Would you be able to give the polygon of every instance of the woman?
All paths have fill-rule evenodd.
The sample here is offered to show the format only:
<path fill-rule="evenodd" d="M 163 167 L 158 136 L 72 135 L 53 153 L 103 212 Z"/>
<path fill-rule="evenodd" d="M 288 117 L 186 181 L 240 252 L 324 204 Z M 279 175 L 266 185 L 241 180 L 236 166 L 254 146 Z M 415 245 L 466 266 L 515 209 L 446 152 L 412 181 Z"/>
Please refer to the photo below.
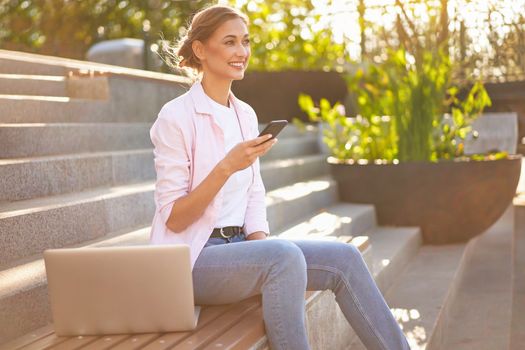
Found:
<path fill-rule="evenodd" d="M 257 118 L 252 108 L 235 97 L 230 90 L 232 81 L 242 79 L 250 56 L 250 44 L 246 16 L 231 7 L 213 6 L 195 14 L 187 34 L 180 42 L 176 54 L 182 58 L 180 66 L 196 69 L 203 76 L 189 91 L 164 105 L 150 132 L 154 150 L 157 175 L 155 198 L 157 209 L 153 222 L 151 236 L 151 244 L 186 244 L 190 245 L 195 302 L 204 305 L 233 303 L 258 294 L 262 294 L 263 315 L 268 338 L 272 349 L 301 350 L 309 349 L 305 324 L 305 290 L 332 290 L 345 316 L 368 349 L 409 349 L 408 344 L 374 282 L 359 252 L 354 246 L 342 243 L 322 241 L 290 241 L 282 239 L 265 240 L 269 234 L 265 203 L 265 191 L 260 174 L 258 157 L 264 155 L 278 141 L 267 136 L 258 137 Z"/>

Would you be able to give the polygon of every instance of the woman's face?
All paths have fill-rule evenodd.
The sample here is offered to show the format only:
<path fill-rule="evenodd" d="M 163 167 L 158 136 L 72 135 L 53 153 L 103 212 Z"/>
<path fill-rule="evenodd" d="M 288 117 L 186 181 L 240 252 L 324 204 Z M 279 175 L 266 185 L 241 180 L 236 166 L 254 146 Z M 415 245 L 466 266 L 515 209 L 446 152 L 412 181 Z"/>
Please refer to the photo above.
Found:
<path fill-rule="evenodd" d="M 251 53 L 249 36 L 247 26 L 240 18 L 237 18 L 226 21 L 219 27 L 215 31 L 204 43 L 198 43 L 195 48 L 202 65 L 204 74 L 210 74 L 222 79 L 233 80 L 238 80 L 243 79 L 245 71 L 248 65 L 249 58 Z"/>

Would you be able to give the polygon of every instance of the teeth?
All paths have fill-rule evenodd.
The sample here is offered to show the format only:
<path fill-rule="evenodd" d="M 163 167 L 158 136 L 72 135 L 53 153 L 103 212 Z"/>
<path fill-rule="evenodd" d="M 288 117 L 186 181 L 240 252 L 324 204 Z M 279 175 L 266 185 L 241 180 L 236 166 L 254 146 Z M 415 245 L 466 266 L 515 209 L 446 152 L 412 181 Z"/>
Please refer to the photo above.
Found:
<path fill-rule="evenodd" d="M 243 65 L 243 63 L 230 63 L 230 65 L 237 67 L 242 67 Z"/>

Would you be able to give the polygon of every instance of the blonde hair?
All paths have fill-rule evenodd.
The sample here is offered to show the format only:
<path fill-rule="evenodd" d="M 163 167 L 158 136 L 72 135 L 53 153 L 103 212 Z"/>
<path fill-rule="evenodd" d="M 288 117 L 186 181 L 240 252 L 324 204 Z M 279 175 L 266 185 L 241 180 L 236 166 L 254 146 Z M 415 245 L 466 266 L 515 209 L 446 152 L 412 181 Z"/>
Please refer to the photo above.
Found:
<path fill-rule="evenodd" d="M 247 25 L 249 24 L 248 17 L 237 9 L 224 5 L 213 5 L 202 10 L 195 14 L 187 31 L 178 41 L 174 46 L 166 45 L 163 50 L 167 59 L 166 63 L 172 68 L 188 68 L 193 71 L 188 73 L 202 72 L 202 66 L 198 58 L 195 54 L 192 48 L 192 43 L 197 40 L 204 43 L 215 31 L 219 27 L 226 21 L 239 18 Z"/>

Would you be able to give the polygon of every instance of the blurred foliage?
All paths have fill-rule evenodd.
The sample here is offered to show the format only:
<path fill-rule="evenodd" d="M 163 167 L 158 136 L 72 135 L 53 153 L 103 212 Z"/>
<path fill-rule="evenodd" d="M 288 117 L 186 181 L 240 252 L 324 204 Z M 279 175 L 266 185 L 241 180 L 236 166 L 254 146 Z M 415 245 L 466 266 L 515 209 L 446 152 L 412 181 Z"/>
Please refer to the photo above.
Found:
<path fill-rule="evenodd" d="M 0 4 L 0 48 L 18 50 L 72 58 L 83 59 L 88 48 L 99 41 L 127 37 L 143 39 L 143 28 L 145 24 L 150 26 L 149 37 L 151 41 L 160 41 L 161 37 L 175 42 L 185 30 L 191 15 L 205 6 L 217 2 L 210 0 L 187 1 L 136 0 L 10 0 Z M 342 66 L 346 59 L 344 45 L 333 43 L 331 29 L 312 30 L 320 17 L 312 12 L 314 8 L 311 2 L 306 0 L 270 1 L 255 0 L 246 3 L 239 8 L 250 17 L 253 55 L 249 69 L 258 70 L 281 70 L 294 69 L 317 70 L 342 70 Z"/>
<path fill-rule="evenodd" d="M 378 115 L 386 115 L 391 116 L 397 140 L 397 158 L 401 161 L 425 161 L 431 159 L 433 144 L 432 134 L 433 120 L 444 112 L 444 103 L 447 86 L 450 82 L 450 62 L 447 55 L 441 50 L 423 50 L 418 48 L 418 57 L 414 57 L 404 50 L 389 50 L 387 60 L 383 63 L 369 66 L 367 71 L 360 69 L 348 79 L 349 89 L 356 94 L 358 113 L 367 119 L 371 119 Z"/>
<path fill-rule="evenodd" d="M 451 65 L 448 56 L 443 49 L 421 50 L 417 59 L 403 49 L 389 50 L 387 59 L 383 63 L 371 64 L 365 69 L 359 69 L 355 74 L 348 77 L 349 90 L 355 93 L 357 116 L 347 116 L 337 103 L 332 106 L 323 98 L 317 108 L 309 96 L 301 95 L 298 102 L 302 110 L 306 112 L 311 121 L 324 123 L 324 140 L 334 157 L 347 160 L 388 161 L 434 161 L 461 157 L 464 153 L 464 142 L 473 132 L 472 123 L 491 102 L 481 82 L 476 82 L 462 101 L 458 96 L 459 88 L 452 85 L 451 77 Z"/>
<path fill-rule="evenodd" d="M 445 45 L 453 63 L 453 79 L 460 82 L 467 82 L 473 78 L 482 79 L 488 81 L 525 80 L 525 1 L 521 1 L 446 0 L 406 1 L 396 0 L 384 5 L 373 5 L 373 1 L 361 0 L 367 5 L 363 14 L 365 43 L 361 44 L 363 61 L 370 60 L 378 63 L 386 59 L 385 48 L 403 48 L 415 56 L 418 47 L 427 47 L 436 43 Z M 384 20 L 377 21 L 378 16 Z"/>
<path fill-rule="evenodd" d="M 456 86 L 451 87 L 446 91 L 449 98 L 446 104 L 450 106 L 450 113 L 444 114 L 442 118 L 437 118 L 433 120 L 433 130 L 434 150 L 433 159 L 450 159 L 462 157 L 464 153 L 464 142 L 469 138 L 478 139 L 478 132 L 472 129 L 472 124 L 482 113 L 485 107 L 491 106 L 491 100 L 482 83 L 478 80 L 474 84 L 464 100 L 460 100 L 457 95 L 460 91 Z"/>
<path fill-rule="evenodd" d="M 254 54 L 250 70 L 342 70 L 350 66 L 350 50 L 354 60 L 381 62 L 386 59 L 386 48 L 404 49 L 416 57 L 419 46 L 428 47 L 430 43 L 446 43 L 453 62 L 453 79 L 465 82 L 472 77 L 495 81 L 525 79 L 525 3 L 521 1 L 515 4 L 506 1 L 460 0 L 391 1 L 382 3 L 372 0 L 343 1 L 323 0 L 315 2 L 304 0 L 227 0 L 230 4 L 237 6 L 251 17 Z M 99 41 L 127 37 L 143 39 L 143 27 L 147 22 L 151 27 L 149 38 L 154 42 L 160 40 L 160 34 L 170 41 L 178 38 L 193 13 L 217 0 L 4 0 L 0 2 L 0 48 L 25 51 L 82 59 L 88 48 Z M 360 34 L 344 35 L 342 43 L 334 42 L 331 19 L 340 15 L 347 15 L 354 21 L 348 25 L 361 29 Z M 314 4 L 327 5 L 325 9 L 315 8 Z"/>
<path fill-rule="evenodd" d="M 314 12 L 314 6 L 311 1 L 299 0 L 289 0 L 285 1 L 273 0 L 251 0 L 239 8 L 250 17 L 250 33 L 252 40 L 252 57 L 250 63 L 250 69 L 267 71 L 290 70 L 331 70 L 342 71 L 344 63 L 349 60 L 344 43 L 334 43 L 332 30 L 330 28 L 314 29 L 320 19 L 320 15 Z M 231 5 L 235 5 L 238 1 L 230 0 Z"/>
<path fill-rule="evenodd" d="M 353 117 L 347 117 L 344 106 L 339 103 L 332 104 L 326 99 L 321 99 L 318 106 L 315 105 L 313 99 L 309 96 L 305 94 L 300 94 L 298 100 L 299 106 L 308 116 L 311 122 L 321 123 L 323 137 L 323 141 L 327 146 L 330 151 L 331 155 L 338 159 L 353 160 L 365 159 L 370 160 L 381 160 L 389 162 L 394 160 L 396 153 L 396 148 L 389 117 L 385 116 L 375 116 L 369 119 L 364 118 L 360 115 Z M 293 123 L 301 127 L 302 122 L 297 118 L 294 118 Z"/>
<path fill-rule="evenodd" d="M 466 2 L 465 11 L 456 11 L 456 15 L 451 19 L 452 23 L 457 29 L 451 33 L 450 44 L 450 50 L 457 65 L 455 80 L 461 80 L 471 77 L 482 77 L 486 81 L 496 82 L 521 80 L 525 80 L 525 1 L 514 2 L 510 1 L 495 1 L 485 2 L 481 0 L 471 1 Z M 478 19 L 475 24 L 468 20 L 469 12 L 477 14 Z"/>
<path fill-rule="evenodd" d="M 190 16 L 200 8 L 212 2 L 211 0 L 187 1 L 130 0 L 9 0 L 0 3 L 0 47 L 7 49 L 26 51 L 72 58 L 83 59 L 89 47 L 100 41 L 127 37 L 140 39 L 144 37 L 143 26 L 149 24 L 150 28 L 149 32 L 151 38 L 158 38 L 161 31 L 166 38 L 178 37 L 186 24 Z"/>

